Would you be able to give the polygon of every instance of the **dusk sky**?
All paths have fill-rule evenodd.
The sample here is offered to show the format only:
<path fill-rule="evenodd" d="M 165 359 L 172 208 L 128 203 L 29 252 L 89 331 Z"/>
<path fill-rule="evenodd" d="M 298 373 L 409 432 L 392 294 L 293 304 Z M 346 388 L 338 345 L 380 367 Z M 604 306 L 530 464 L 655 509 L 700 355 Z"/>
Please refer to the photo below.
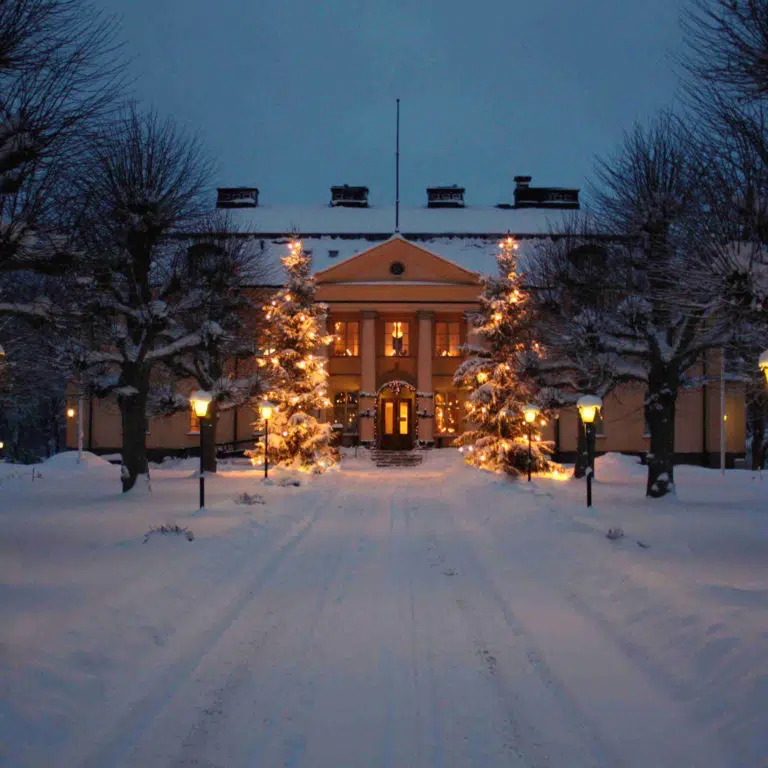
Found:
<path fill-rule="evenodd" d="M 680 49 L 680 0 L 434 0 L 250 0 L 94 0 L 99 5 L 120 16 L 137 99 L 199 134 L 219 168 L 213 185 L 258 185 L 263 204 L 325 204 L 331 185 L 344 183 L 369 185 L 372 205 L 390 204 L 394 197 L 394 149 L 395 97 L 401 97 L 401 198 L 405 204 L 424 204 L 426 186 L 455 183 L 467 187 L 467 204 L 487 205 L 512 199 L 513 175 L 532 174 L 535 185 L 584 186 L 596 155 L 612 151 L 626 128 L 673 101 L 678 90 L 673 58 Z"/>

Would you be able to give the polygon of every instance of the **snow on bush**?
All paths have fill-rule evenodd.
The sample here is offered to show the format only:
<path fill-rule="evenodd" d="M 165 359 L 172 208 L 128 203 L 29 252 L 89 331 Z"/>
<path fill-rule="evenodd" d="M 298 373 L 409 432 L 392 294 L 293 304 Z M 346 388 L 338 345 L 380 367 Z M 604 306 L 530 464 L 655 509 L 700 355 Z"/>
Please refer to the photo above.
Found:
<path fill-rule="evenodd" d="M 165 535 L 182 535 L 190 542 L 194 541 L 194 533 L 186 527 L 182 527 L 177 524 L 167 524 L 156 527 L 151 527 L 144 537 L 144 543 L 147 543 L 152 535 L 156 534 Z"/>

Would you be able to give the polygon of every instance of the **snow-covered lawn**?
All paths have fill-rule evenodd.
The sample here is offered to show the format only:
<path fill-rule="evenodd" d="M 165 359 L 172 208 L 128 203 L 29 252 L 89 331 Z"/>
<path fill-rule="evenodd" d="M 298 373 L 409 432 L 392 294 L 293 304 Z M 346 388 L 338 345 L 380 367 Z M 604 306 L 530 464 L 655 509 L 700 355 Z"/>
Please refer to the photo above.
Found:
<path fill-rule="evenodd" d="M 375 469 L 366 458 L 347 458 L 342 469 L 292 485 L 262 484 L 260 473 L 232 464 L 207 481 L 207 509 L 198 514 L 194 462 L 174 462 L 152 470 L 152 489 L 119 494 L 119 469 L 93 456 L 78 467 L 69 453 L 33 469 L 0 464 L 0 765 L 18 766 L 484 766 L 739 766 L 765 766 L 768 753 L 768 483 L 743 472 L 677 468 L 678 497 L 650 502 L 643 498 L 644 470 L 624 457 L 599 459 L 594 509 L 585 509 L 583 482 L 513 482 L 465 467 L 454 450 L 429 452 L 423 465 L 412 469 Z M 153 535 L 144 543 L 146 531 L 164 523 L 186 527 L 195 537 Z M 264 503 L 235 503 L 243 492 L 261 496 Z M 612 542 L 605 537 L 609 528 L 623 528 L 624 537 Z"/>

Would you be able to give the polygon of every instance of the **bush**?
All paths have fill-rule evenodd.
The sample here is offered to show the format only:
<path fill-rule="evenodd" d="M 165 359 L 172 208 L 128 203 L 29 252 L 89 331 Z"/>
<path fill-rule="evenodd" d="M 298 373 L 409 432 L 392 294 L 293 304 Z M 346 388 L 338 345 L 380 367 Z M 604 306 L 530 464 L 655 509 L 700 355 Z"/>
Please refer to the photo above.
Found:
<path fill-rule="evenodd" d="M 143 544 L 147 542 L 153 534 L 170 535 L 184 535 L 189 542 L 194 541 L 194 535 L 192 531 L 185 527 L 181 527 L 177 524 L 171 525 L 166 524 L 159 527 L 151 527 L 145 535 Z"/>

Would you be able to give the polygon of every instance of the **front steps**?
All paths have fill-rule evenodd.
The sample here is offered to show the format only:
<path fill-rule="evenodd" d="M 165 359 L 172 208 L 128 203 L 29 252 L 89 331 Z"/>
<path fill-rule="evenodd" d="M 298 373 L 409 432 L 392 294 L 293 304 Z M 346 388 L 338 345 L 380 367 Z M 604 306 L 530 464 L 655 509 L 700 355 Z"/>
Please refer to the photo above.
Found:
<path fill-rule="evenodd" d="M 377 467 L 412 467 L 420 465 L 423 461 L 423 454 L 412 451 L 403 451 L 371 450 L 371 458 Z"/>

